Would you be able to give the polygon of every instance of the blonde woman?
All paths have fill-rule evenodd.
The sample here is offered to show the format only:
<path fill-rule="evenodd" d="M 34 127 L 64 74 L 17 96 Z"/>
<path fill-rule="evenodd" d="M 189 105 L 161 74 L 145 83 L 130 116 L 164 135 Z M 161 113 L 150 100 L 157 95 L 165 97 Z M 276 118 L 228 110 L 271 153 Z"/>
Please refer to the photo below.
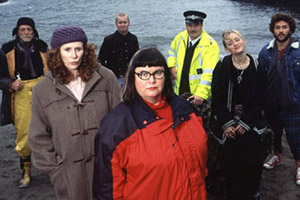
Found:
<path fill-rule="evenodd" d="M 261 135 L 265 130 L 265 121 L 262 112 L 262 95 L 264 83 L 261 78 L 260 67 L 257 62 L 257 60 L 250 55 L 246 53 L 246 39 L 236 30 L 225 31 L 222 35 L 224 48 L 230 55 L 225 56 L 217 65 L 213 73 L 212 92 L 212 112 L 213 116 L 217 121 L 221 129 L 219 137 L 224 143 L 224 159 L 225 173 L 229 180 L 229 199 L 233 200 L 237 199 L 250 200 L 260 197 L 258 190 L 262 168 L 262 152 L 263 148 L 261 140 Z"/>

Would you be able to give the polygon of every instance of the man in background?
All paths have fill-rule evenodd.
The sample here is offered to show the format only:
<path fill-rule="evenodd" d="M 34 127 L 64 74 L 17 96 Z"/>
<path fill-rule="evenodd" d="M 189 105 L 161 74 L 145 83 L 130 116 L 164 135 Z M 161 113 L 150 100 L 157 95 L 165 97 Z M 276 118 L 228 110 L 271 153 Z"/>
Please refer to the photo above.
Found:
<path fill-rule="evenodd" d="M 5 95 L 4 101 L 1 106 L 1 126 L 12 122 L 13 123 L 17 133 L 15 150 L 20 157 L 20 164 L 22 175 L 19 187 L 24 188 L 29 187 L 30 183 L 30 173 L 31 165 L 30 158 L 31 150 L 29 147 L 27 142 L 29 125 L 31 116 L 31 104 L 32 88 L 42 77 L 46 71 L 48 71 L 45 55 L 47 48 L 47 44 L 43 41 L 39 39 L 39 35 L 36 29 L 33 19 L 26 17 L 22 17 L 17 20 L 17 25 L 12 32 L 12 36 L 15 36 L 15 39 L 3 45 L 2 48 L 7 62 L 4 67 L 1 64 L 0 77 L 0 85 Z M 4 102 L 8 105 L 3 105 Z"/>
<path fill-rule="evenodd" d="M 112 70 L 117 77 L 119 81 L 120 85 L 122 85 L 125 74 L 130 60 L 134 54 L 139 48 L 138 40 L 136 36 L 128 31 L 129 26 L 130 22 L 128 15 L 124 13 L 119 13 L 116 18 L 115 24 L 118 30 L 114 33 L 105 37 L 102 45 L 99 51 L 98 58 L 102 65 Z"/>
<path fill-rule="evenodd" d="M 192 95 L 188 98 L 193 100 L 194 105 L 202 105 L 205 101 L 211 97 L 211 86 L 213 70 L 219 60 L 220 49 L 216 41 L 203 30 L 203 21 L 206 17 L 205 13 L 197 11 L 187 11 L 182 14 L 185 16 L 186 29 L 178 34 L 171 43 L 168 60 L 168 65 L 171 71 L 172 76 L 176 81 L 174 90 L 177 95 L 181 95 L 187 93 Z"/>
<path fill-rule="evenodd" d="M 264 164 L 264 168 L 268 169 L 272 169 L 276 166 L 282 163 L 282 145 L 281 147 L 283 128 L 284 128 L 287 135 L 287 140 L 291 151 L 295 160 L 296 166 L 296 184 L 300 186 L 300 42 L 299 38 L 292 36 L 296 28 L 295 20 L 288 14 L 282 13 L 276 13 L 271 19 L 269 26 L 269 30 L 275 38 L 263 47 L 259 54 L 259 62 L 263 65 L 266 75 L 266 112 L 268 121 L 274 133 L 274 155 Z"/>

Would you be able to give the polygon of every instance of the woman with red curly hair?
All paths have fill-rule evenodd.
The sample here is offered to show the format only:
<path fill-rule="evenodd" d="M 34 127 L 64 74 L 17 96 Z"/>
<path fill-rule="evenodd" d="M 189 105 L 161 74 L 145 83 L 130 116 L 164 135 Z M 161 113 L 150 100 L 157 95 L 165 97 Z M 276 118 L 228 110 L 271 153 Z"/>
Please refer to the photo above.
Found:
<path fill-rule="evenodd" d="M 94 137 L 103 117 L 118 104 L 120 100 L 119 93 L 119 84 L 114 74 L 106 68 L 101 66 L 97 63 L 94 45 L 87 43 L 87 37 L 85 33 L 81 28 L 69 25 L 57 28 L 54 32 L 52 37 L 51 44 L 52 49 L 48 53 L 48 64 L 50 72 L 39 82 L 33 90 L 32 105 L 32 115 L 29 133 L 29 144 L 32 150 L 33 165 L 37 168 L 48 173 L 55 190 L 57 199 L 92 199 L 92 184 L 94 161 Z"/>

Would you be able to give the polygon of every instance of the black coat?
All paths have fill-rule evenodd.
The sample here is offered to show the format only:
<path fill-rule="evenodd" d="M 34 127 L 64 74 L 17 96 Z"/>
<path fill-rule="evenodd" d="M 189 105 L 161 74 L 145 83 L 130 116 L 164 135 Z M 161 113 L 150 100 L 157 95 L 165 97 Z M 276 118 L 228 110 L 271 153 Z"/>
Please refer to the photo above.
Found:
<path fill-rule="evenodd" d="M 98 58 L 98 59 L 102 65 L 112 70 L 117 77 L 119 78 L 125 75 L 128 65 L 130 60 L 134 54 L 139 48 L 138 40 L 136 36 L 133 34 L 129 32 L 126 36 L 121 35 L 117 30 L 116 32 L 112 34 L 105 37 L 102 45 L 99 51 Z M 128 49 L 127 55 L 125 55 L 124 48 L 122 42 L 122 41 L 127 40 L 129 44 L 127 44 L 127 51 Z"/>
<path fill-rule="evenodd" d="M 16 39 L 4 44 L 0 50 L 0 88 L 2 91 L 2 98 L 0 116 L 1 117 L 0 121 L 0 125 L 3 126 L 8 124 L 13 123 L 12 113 L 11 106 L 12 101 L 11 100 L 12 91 L 9 91 L 9 87 L 11 82 L 15 80 L 10 76 L 8 68 L 9 67 L 8 62 L 9 62 L 6 58 L 6 54 L 12 51 L 15 51 L 17 45 L 18 39 Z M 47 50 L 47 44 L 43 41 L 37 38 L 31 41 L 34 46 L 35 52 L 33 60 L 40 69 L 39 68 L 40 73 L 43 73 L 44 69 L 43 63 L 39 52 L 41 52 L 45 53 Z M 21 65 L 16 56 L 15 59 L 15 65 L 19 64 L 20 65 Z M 18 67 L 19 66 L 14 66 L 16 71 Z M 22 75 L 21 73 L 21 77 L 22 79 Z"/>
<path fill-rule="evenodd" d="M 224 131 L 228 126 L 233 125 L 229 123 L 234 122 L 234 106 L 240 103 L 243 107 L 243 111 L 240 122 L 248 128 L 247 132 L 255 127 L 259 129 L 266 126 L 265 118 L 263 115 L 263 104 L 264 106 L 263 94 L 265 85 L 265 81 L 263 79 L 263 74 L 261 71 L 261 65 L 256 66 L 253 58 L 249 54 L 250 60 L 250 66 L 244 71 L 242 75 L 243 79 L 240 86 L 238 84 L 237 77 L 239 73 L 233 65 L 232 62 L 231 55 L 229 56 L 225 56 L 223 60 L 219 62 L 214 70 L 213 74 L 212 89 L 212 114 L 217 116 L 218 122 Z M 230 96 L 230 91 L 229 87 L 231 81 L 232 85 L 232 95 Z"/>
<path fill-rule="evenodd" d="M 0 114 L 1 119 L 0 120 L 0 125 L 3 126 L 12 123 L 11 110 L 11 94 L 9 91 L 9 86 L 13 79 L 10 78 L 9 75 L 7 64 L 7 61 L 4 53 L 0 48 L 0 88 L 2 91 L 2 98 Z"/>

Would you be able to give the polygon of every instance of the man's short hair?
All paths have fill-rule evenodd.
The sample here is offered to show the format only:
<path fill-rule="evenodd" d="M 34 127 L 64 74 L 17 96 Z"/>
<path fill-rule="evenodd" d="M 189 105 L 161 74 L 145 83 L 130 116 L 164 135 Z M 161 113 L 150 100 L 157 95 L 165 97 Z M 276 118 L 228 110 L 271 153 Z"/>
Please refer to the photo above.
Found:
<path fill-rule="evenodd" d="M 120 17 L 127 17 L 128 23 L 130 21 L 129 18 L 129 16 L 125 13 L 119 13 L 116 17 L 115 22 L 117 22 L 117 18 Z"/>
<path fill-rule="evenodd" d="M 270 32 L 274 34 L 274 28 L 276 23 L 280 21 L 284 21 L 288 23 L 290 28 L 291 34 L 293 34 L 294 33 L 296 28 L 296 24 L 294 19 L 290 14 L 282 13 L 278 13 L 274 15 L 273 15 L 271 19 L 271 21 L 269 25 L 269 28 Z"/>

